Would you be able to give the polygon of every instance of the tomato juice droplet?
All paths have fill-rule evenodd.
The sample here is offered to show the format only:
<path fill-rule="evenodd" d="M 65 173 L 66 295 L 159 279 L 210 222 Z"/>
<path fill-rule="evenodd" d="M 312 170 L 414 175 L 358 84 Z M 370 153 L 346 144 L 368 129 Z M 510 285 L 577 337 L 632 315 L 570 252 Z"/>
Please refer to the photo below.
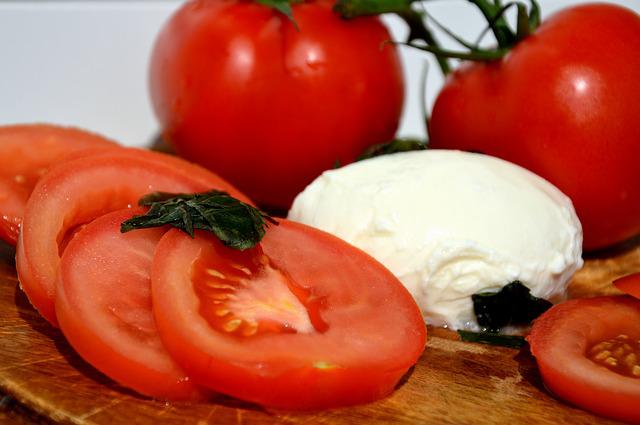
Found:
<path fill-rule="evenodd" d="M 635 378 L 640 378 L 640 340 L 632 340 L 627 335 L 621 334 L 614 338 L 595 344 L 587 350 L 587 356 L 590 360 L 615 372 L 624 376 Z"/>
<path fill-rule="evenodd" d="M 191 280 L 200 303 L 200 313 L 212 328 L 229 335 L 240 337 L 248 337 L 268 333 L 306 333 L 323 332 L 329 327 L 322 319 L 320 313 L 323 302 L 323 297 L 314 296 L 313 291 L 294 281 L 286 273 L 282 271 L 264 254 L 259 246 L 246 251 L 236 251 L 217 243 L 203 251 L 193 265 L 191 272 Z"/>

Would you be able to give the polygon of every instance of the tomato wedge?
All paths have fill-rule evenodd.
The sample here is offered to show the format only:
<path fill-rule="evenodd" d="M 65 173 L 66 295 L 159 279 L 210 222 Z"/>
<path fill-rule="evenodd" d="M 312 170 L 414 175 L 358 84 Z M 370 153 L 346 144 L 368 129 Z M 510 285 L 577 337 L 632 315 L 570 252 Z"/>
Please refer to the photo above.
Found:
<path fill-rule="evenodd" d="M 420 311 L 409 293 L 390 272 L 370 256 L 334 236 L 301 224 L 280 220 L 278 226 L 271 226 L 260 244 L 248 251 L 235 251 L 225 247 L 209 234 L 198 232 L 194 239 L 175 229 L 168 232 L 157 246 L 152 269 L 152 294 L 154 315 L 160 336 L 171 355 L 196 382 L 222 393 L 271 407 L 290 409 L 315 409 L 363 403 L 384 397 L 392 391 L 399 380 L 417 360 L 424 349 L 426 330 Z"/>
<path fill-rule="evenodd" d="M 124 234 L 120 233 L 120 224 L 135 214 L 140 214 L 144 211 L 127 209 L 114 212 L 98 218 L 79 231 L 64 251 L 60 265 L 59 279 L 56 288 L 56 314 L 62 331 L 70 343 L 85 360 L 114 380 L 145 395 L 166 400 L 194 400 L 203 399 L 205 395 L 174 362 L 164 348 L 157 333 L 151 307 L 151 291 L 150 274 L 153 254 L 157 243 L 167 228 L 145 229 Z"/>
<path fill-rule="evenodd" d="M 14 245 L 17 241 L 23 210 L 30 193 L 38 180 L 47 170 L 50 166 L 64 159 L 71 153 L 89 149 L 118 147 L 116 143 L 96 134 L 76 128 L 58 126 L 46 124 L 22 124 L 22 125 L 0 126 L 0 239 Z"/>
<path fill-rule="evenodd" d="M 105 213 L 133 205 L 145 194 L 155 191 L 180 192 L 196 192 L 214 189 L 225 190 L 239 199 L 248 201 L 246 197 L 216 175 L 200 167 L 175 157 L 145 150 L 123 148 L 103 152 L 65 162 L 51 169 L 37 184 L 26 205 L 22 227 L 17 247 L 16 266 L 21 285 L 33 305 L 51 324 L 56 325 L 54 306 L 56 274 L 64 245 L 78 227 Z"/>
<path fill-rule="evenodd" d="M 613 282 L 617 289 L 627 294 L 640 299 L 640 273 L 634 273 L 617 279 Z"/>
<path fill-rule="evenodd" d="M 534 322 L 531 333 L 527 338 L 546 386 L 559 397 L 571 403 L 598 414 L 627 422 L 640 423 L 640 300 L 626 296 L 615 296 L 571 300 L 552 307 Z"/>

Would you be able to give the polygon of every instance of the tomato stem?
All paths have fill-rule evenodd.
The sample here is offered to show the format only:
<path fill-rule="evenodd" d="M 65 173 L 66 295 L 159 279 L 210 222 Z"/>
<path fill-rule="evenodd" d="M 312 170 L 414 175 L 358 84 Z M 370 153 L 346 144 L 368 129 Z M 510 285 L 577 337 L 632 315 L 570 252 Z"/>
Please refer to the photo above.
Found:
<path fill-rule="evenodd" d="M 422 15 L 411 7 L 412 3 L 416 0 L 337 0 L 333 10 L 347 20 L 362 16 L 372 16 L 390 13 L 397 15 L 405 21 L 409 28 L 409 35 L 407 41 L 409 43 L 414 40 L 422 40 L 428 45 L 440 49 L 439 43 L 429 28 L 425 25 Z M 437 56 L 436 59 L 443 74 L 446 75 L 450 72 L 451 68 L 446 57 L 441 57 Z"/>
<path fill-rule="evenodd" d="M 411 45 L 410 43 L 415 40 L 422 40 L 429 46 L 436 50 L 441 50 L 440 45 L 426 25 L 425 25 L 421 15 L 417 12 L 411 9 L 399 14 L 398 15 L 406 22 L 409 27 L 410 31 L 407 44 Z M 436 60 L 444 76 L 450 73 L 451 69 L 446 56 L 442 55 L 436 55 Z"/>
<path fill-rule="evenodd" d="M 390 13 L 396 14 L 406 22 L 409 28 L 409 35 L 407 40 L 404 44 L 434 54 L 442 71 L 446 75 L 452 70 L 447 59 L 454 59 L 478 61 L 493 61 L 501 58 L 519 41 L 527 37 L 540 25 L 540 10 L 537 0 L 529 0 L 530 7 L 518 0 L 503 5 L 501 0 L 466 0 L 478 8 L 487 21 L 487 27 L 480 35 L 474 44 L 468 42 L 451 31 L 430 15 L 424 7 L 424 3 L 418 0 L 337 0 L 335 7 L 336 12 L 348 19 L 360 16 L 366 16 Z M 469 51 L 456 51 L 443 49 L 438 42 L 425 20 L 428 20 L 440 30 Z M 498 46 L 492 49 L 482 49 L 478 46 L 488 31 L 493 33 L 497 42 Z M 515 33 L 510 27 L 505 13 L 514 6 L 517 8 L 517 20 Z M 422 6 L 422 11 L 416 11 L 412 5 L 417 2 Z"/>
<path fill-rule="evenodd" d="M 493 33 L 500 48 L 505 48 L 511 46 L 516 39 L 507 22 L 504 16 L 503 6 L 498 1 L 494 3 L 488 0 L 468 0 L 473 4 L 478 7 L 488 23 Z"/>
<path fill-rule="evenodd" d="M 461 52 L 443 49 L 426 45 L 421 45 L 410 42 L 406 44 L 414 48 L 432 53 L 438 57 L 454 58 L 454 59 L 478 61 L 490 61 L 497 60 L 505 56 L 509 49 L 483 50 L 474 50 L 467 52 Z"/>

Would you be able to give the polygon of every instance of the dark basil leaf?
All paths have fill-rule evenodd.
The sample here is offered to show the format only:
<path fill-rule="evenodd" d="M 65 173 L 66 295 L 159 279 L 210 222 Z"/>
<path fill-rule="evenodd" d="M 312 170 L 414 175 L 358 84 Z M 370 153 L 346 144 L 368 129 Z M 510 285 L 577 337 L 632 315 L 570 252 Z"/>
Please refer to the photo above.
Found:
<path fill-rule="evenodd" d="M 151 207 L 146 214 L 134 217 L 122 223 L 121 232 L 126 232 L 136 229 L 169 225 L 184 231 L 193 237 L 195 228 L 211 232 L 219 238 L 222 243 L 231 248 L 242 250 L 251 248 L 260 242 L 269 223 L 278 224 L 272 217 L 252 206 L 242 202 L 221 191 L 213 190 L 209 192 L 194 194 L 174 194 L 158 192 L 147 195 L 139 200 L 139 205 Z"/>

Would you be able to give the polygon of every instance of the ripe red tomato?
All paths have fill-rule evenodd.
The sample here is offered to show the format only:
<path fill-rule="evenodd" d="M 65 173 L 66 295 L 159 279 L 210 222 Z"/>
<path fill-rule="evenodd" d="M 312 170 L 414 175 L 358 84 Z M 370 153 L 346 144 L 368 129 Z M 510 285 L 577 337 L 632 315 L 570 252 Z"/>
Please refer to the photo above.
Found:
<path fill-rule="evenodd" d="M 534 34 L 517 44 L 503 60 L 490 63 L 465 64 L 449 78 L 434 105 L 430 127 L 432 147 L 478 151 L 500 157 L 526 167 L 550 181 L 571 198 L 583 226 L 585 250 L 601 248 L 640 233 L 640 174 L 638 170 L 640 155 L 640 54 L 640 15 L 615 5 L 593 4 L 578 6 L 562 11 L 545 21 Z"/>
<path fill-rule="evenodd" d="M 621 277 L 613 282 L 616 288 L 623 292 L 636 298 L 640 298 L 640 272 Z"/>
<path fill-rule="evenodd" d="M 527 338 L 545 384 L 557 396 L 585 409 L 601 415 L 632 423 L 640 423 L 640 321 L 640 300 L 626 296 L 617 296 L 571 300 L 552 307 L 534 322 L 531 333 Z"/>
<path fill-rule="evenodd" d="M 26 205 L 21 231 L 16 250 L 16 267 L 21 285 L 31 302 L 44 318 L 55 326 L 57 322 L 54 311 L 55 281 L 61 255 L 66 243 L 79 227 L 108 212 L 136 204 L 139 198 L 148 193 L 156 191 L 179 192 L 196 192 L 217 189 L 224 190 L 244 201 L 249 202 L 246 197 L 222 179 L 205 169 L 172 156 L 138 149 L 121 148 L 94 154 L 90 156 L 64 162 L 53 168 L 37 183 Z"/>
<path fill-rule="evenodd" d="M 152 297 L 157 328 L 168 351 L 196 382 L 220 392 L 271 407 L 291 409 L 316 409 L 368 402 L 388 395 L 402 376 L 417 360 L 424 349 L 426 330 L 420 311 L 409 293 L 391 273 L 371 257 L 336 237 L 304 225 L 282 220 L 279 225 L 270 227 L 261 243 L 253 249 L 242 252 L 228 249 L 209 234 L 197 233 L 195 240 L 177 230 L 172 230 L 163 237 L 157 247 L 152 266 Z"/>
<path fill-rule="evenodd" d="M 143 210 L 124 209 L 108 214 L 93 221 L 76 234 L 65 250 L 60 263 L 60 271 L 57 283 L 55 308 L 60 327 L 68 341 L 86 361 L 119 383 L 140 393 L 157 398 L 169 400 L 185 400 L 202 399 L 205 395 L 174 362 L 164 348 L 159 338 L 152 312 L 150 272 L 155 246 L 167 228 L 144 229 L 124 234 L 120 233 L 120 224 L 135 214 L 143 214 Z"/>
<path fill-rule="evenodd" d="M 255 2 L 211 0 L 189 1 L 171 18 L 158 38 L 152 57 L 150 88 L 155 112 L 161 123 L 165 138 L 173 144 L 180 155 L 204 165 L 236 185 L 261 205 L 285 209 L 289 207 L 295 195 L 323 171 L 332 168 L 337 160 L 343 164 L 352 161 L 369 145 L 390 140 L 397 129 L 402 108 L 404 84 L 398 55 L 393 45 L 384 42 L 391 38 L 382 23 L 373 16 L 346 21 L 332 12 L 333 0 L 315 0 L 293 5 L 293 14 L 299 30 L 284 15 Z"/>
<path fill-rule="evenodd" d="M 14 245 L 17 241 L 24 208 L 27 200 L 37 181 L 47 170 L 51 165 L 61 161 L 71 154 L 87 150 L 116 148 L 117 144 L 99 135 L 75 128 L 58 126 L 46 124 L 20 124 L 0 127 L 0 239 Z"/>

